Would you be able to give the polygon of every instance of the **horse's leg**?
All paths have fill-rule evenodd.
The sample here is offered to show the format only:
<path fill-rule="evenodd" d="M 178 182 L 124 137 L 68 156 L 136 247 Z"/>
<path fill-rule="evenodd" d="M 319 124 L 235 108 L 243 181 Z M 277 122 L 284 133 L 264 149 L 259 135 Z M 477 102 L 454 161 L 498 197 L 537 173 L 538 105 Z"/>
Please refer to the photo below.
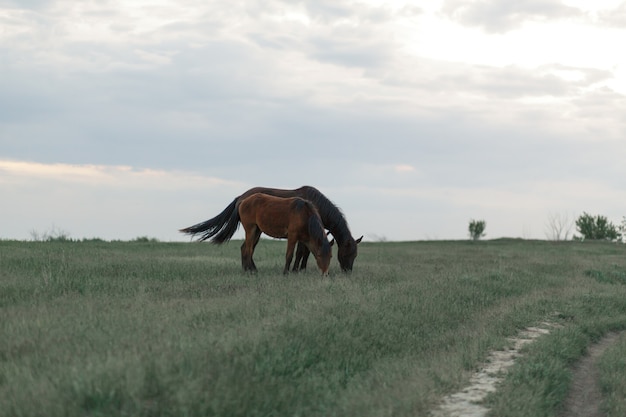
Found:
<path fill-rule="evenodd" d="M 244 271 L 246 271 L 250 270 L 250 260 L 249 251 L 247 248 L 247 243 L 248 242 L 244 241 L 241 246 L 241 261 Z"/>
<path fill-rule="evenodd" d="M 298 272 L 300 269 L 300 259 L 302 259 L 302 254 L 300 248 L 302 244 L 303 243 L 298 242 L 298 244 L 296 246 L 296 260 L 293 264 L 293 270 L 292 268 L 291 272 Z"/>
<path fill-rule="evenodd" d="M 262 233 L 260 229 L 257 226 L 255 236 L 254 235 L 254 240 L 252 248 L 251 256 L 250 257 L 250 261 L 252 265 L 253 270 L 256 271 L 257 269 L 255 264 L 252 258 L 252 253 L 254 253 L 255 248 L 259 241 Z"/>
<path fill-rule="evenodd" d="M 246 237 L 244 242 L 241 247 L 242 266 L 245 271 L 249 271 L 256 272 L 256 267 L 252 258 L 255 246 L 258 241 L 260 234 L 260 232 L 255 224 L 251 226 L 246 228 Z"/>
<path fill-rule="evenodd" d="M 306 268 L 306 261 L 304 262 L 303 266 L 300 265 L 300 261 L 301 261 L 305 253 L 305 251 L 309 250 L 304 243 L 298 241 L 298 245 L 296 247 L 296 261 L 294 262 L 292 271 L 297 272 L 301 270 Z"/>
<path fill-rule="evenodd" d="M 283 272 L 285 275 L 289 273 L 289 269 L 292 261 L 293 259 L 294 252 L 297 241 L 295 239 L 291 238 L 288 237 L 287 247 L 286 258 L 286 262 L 285 267 Z"/>
<path fill-rule="evenodd" d="M 310 251 L 306 245 L 302 243 L 298 243 L 298 254 L 300 255 L 301 259 L 300 270 L 306 270 L 307 263 L 309 255 L 310 255 Z"/>

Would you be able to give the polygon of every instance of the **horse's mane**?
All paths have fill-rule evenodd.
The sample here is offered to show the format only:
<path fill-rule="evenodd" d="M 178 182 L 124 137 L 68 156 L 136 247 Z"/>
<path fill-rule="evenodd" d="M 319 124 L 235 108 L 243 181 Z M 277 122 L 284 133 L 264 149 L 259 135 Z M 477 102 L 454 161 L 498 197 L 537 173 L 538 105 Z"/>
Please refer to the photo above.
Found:
<path fill-rule="evenodd" d="M 303 200 L 305 203 L 309 212 L 308 227 L 309 236 L 320 244 L 321 255 L 324 256 L 328 254 L 331 250 L 331 248 L 324 231 L 324 226 L 319 215 L 317 210 L 313 204 L 309 201 Z"/>
<path fill-rule="evenodd" d="M 314 203 L 326 228 L 331 232 L 334 237 L 340 244 L 351 239 L 351 233 L 344 215 L 340 208 L 333 203 L 316 188 L 309 186 L 303 186 L 301 189 L 306 199 Z"/>

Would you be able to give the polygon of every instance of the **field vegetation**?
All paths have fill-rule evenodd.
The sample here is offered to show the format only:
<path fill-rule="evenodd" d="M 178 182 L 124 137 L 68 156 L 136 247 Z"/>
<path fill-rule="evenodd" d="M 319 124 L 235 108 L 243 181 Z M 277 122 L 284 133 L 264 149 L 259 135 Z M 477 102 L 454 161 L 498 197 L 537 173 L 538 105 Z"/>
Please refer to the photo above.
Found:
<path fill-rule="evenodd" d="M 342 275 L 334 258 L 330 278 L 322 278 L 312 264 L 308 272 L 283 276 L 285 241 L 263 240 L 254 255 L 259 271 L 255 276 L 241 272 L 239 241 L 220 246 L 195 243 L 163 243 L 141 238 L 133 242 L 73 241 L 26 242 L 0 241 L 0 416 L 424 416 L 447 394 L 460 389 L 493 349 L 506 348 L 508 338 L 524 327 L 546 321 L 561 325 L 529 347 L 488 402 L 494 416 L 558 416 L 571 383 L 571 367 L 589 345 L 608 332 L 626 329 L 626 245 L 603 242 L 553 242 L 513 240 L 361 243 L 353 274 Z M 621 416 L 626 408 L 625 364 L 626 342 L 624 337 L 600 359 L 605 411 Z"/>

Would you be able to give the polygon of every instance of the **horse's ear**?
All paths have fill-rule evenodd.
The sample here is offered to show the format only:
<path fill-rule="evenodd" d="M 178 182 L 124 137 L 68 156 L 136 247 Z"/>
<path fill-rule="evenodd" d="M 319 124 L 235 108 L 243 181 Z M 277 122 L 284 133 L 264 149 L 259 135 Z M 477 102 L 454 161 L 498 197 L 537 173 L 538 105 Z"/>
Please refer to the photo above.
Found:
<path fill-rule="evenodd" d="M 329 243 L 330 246 L 332 247 L 334 245 L 335 241 L 334 237 Z"/>
<path fill-rule="evenodd" d="M 362 235 L 360 238 L 355 241 L 356 243 L 357 244 L 358 244 L 362 241 L 363 237 Z"/>

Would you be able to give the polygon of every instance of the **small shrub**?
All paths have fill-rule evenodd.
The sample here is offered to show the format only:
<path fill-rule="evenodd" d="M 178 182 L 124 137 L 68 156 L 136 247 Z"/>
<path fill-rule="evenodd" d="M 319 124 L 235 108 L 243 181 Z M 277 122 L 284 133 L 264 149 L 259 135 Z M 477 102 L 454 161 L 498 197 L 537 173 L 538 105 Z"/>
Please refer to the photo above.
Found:
<path fill-rule="evenodd" d="M 147 243 L 157 243 L 160 241 L 156 238 L 152 238 L 145 236 L 141 236 L 132 240 L 132 242 Z"/>
<path fill-rule="evenodd" d="M 57 228 L 54 226 L 48 231 L 46 231 L 40 234 L 39 232 L 33 229 L 30 233 L 32 240 L 38 242 L 72 242 L 73 240 L 68 232 Z"/>
<path fill-rule="evenodd" d="M 618 240 L 619 240 L 623 243 L 626 243 L 626 216 L 623 216 L 622 221 L 620 226 L 618 226 L 619 235 Z"/>
<path fill-rule="evenodd" d="M 605 216 L 597 215 L 595 217 L 585 212 L 576 220 L 577 229 L 583 239 L 600 240 L 617 240 L 619 236 L 617 229 L 613 223 L 609 221 Z"/>
<path fill-rule="evenodd" d="M 469 224 L 469 234 L 471 239 L 474 240 L 478 240 L 486 235 L 484 232 L 486 228 L 486 222 L 483 220 L 471 220 Z"/>

